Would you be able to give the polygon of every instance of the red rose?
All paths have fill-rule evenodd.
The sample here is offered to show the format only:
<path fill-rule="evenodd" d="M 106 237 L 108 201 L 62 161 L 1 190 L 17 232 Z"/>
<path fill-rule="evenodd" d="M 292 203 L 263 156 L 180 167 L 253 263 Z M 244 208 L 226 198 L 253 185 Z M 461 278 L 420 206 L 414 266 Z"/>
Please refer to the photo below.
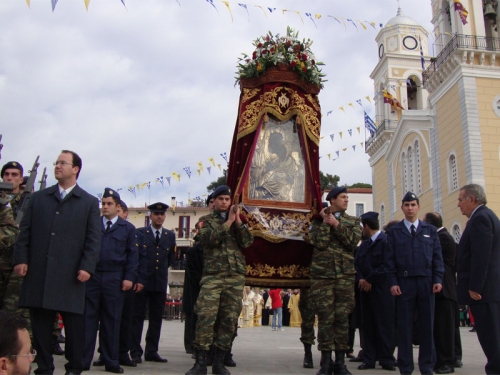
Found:
<path fill-rule="evenodd" d="M 296 66 L 296 62 L 294 61 L 293 60 L 290 64 L 290 66 L 295 67 Z"/>
<path fill-rule="evenodd" d="M 306 54 L 302 54 L 302 60 L 306 61 L 307 59 L 307 55 Z"/>
<path fill-rule="evenodd" d="M 252 57 L 252 58 L 254 61 L 257 57 L 256 53 L 254 50 Z"/>
<path fill-rule="evenodd" d="M 262 48 L 262 43 L 260 43 L 256 46 L 259 48 Z"/>
<path fill-rule="evenodd" d="M 306 67 L 303 67 L 302 69 L 302 73 L 303 71 L 304 73 L 307 71 Z"/>
<path fill-rule="evenodd" d="M 262 56 L 263 55 L 267 53 L 267 50 L 265 49 L 263 50 L 262 50 L 261 54 L 262 52 Z"/>
<path fill-rule="evenodd" d="M 311 60 L 312 65 L 315 65 L 315 60 Z"/>
<path fill-rule="evenodd" d="M 269 35 L 266 35 L 266 41 L 270 41 L 270 39 Z"/>
<path fill-rule="evenodd" d="M 270 53 L 274 53 L 275 49 L 273 48 L 271 48 L 270 51 Z"/>

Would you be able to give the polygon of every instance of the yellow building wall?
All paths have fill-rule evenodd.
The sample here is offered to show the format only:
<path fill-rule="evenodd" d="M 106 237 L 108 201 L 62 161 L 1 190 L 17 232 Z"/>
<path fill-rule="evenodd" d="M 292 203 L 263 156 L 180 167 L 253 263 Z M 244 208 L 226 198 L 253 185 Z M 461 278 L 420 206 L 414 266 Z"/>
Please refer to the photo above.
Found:
<path fill-rule="evenodd" d="M 492 105 L 493 99 L 500 94 L 500 80 L 489 78 L 476 78 L 476 85 L 480 127 L 485 179 L 488 205 L 492 210 L 498 213 L 500 212 L 500 162 L 499 158 L 500 138 L 500 118 L 493 112 Z"/>
<path fill-rule="evenodd" d="M 385 223 L 380 224 L 384 225 L 388 222 L 390 217 L 389 206 L 389 192 L 390 188 L 388 178 L 388 171 L 387 162 L 384 158 L 380 158 L 374 166 L 373 171 L 373 184 L 376 188 L 375 193 L 373 210 L 380 213 L 381 204 L 384 204 L 385 210 Z"/>
<path fill-rule="evenodd" d="M 440 154 L 439 159 L 441 183 L 442 211 L 445 226 L 449 229 L 454 221 L 459 221 L 461 224 L 462 232 L 465 227 L 466 218 L 461 215 L 460 211 L 457 207 L 457 202 L 459 190 L 450 191 L 448 175 L 449 173 L 448 162 L 451 150 L 455 153 L 457 160 L 458 184 L 459 188 L 467 183 L 466 176 L 464 153 L 464 147 L 462 131 L 462 120 L 458 84 L 455 84 L 450 90 L 443 95 L 436 104 L 436 119 L 438 135 L 439 149 Z"/>

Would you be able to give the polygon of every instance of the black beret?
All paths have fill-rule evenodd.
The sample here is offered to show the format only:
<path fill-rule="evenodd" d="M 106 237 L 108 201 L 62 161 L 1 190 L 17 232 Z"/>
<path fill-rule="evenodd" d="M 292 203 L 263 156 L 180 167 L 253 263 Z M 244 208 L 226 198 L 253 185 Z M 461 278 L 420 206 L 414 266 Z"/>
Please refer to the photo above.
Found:
<path fill-rule="evenodd" d="M 327 196 L 326 199 L 328 202 L 332 199 L 336 199 L 339 194 L 343 193 L 347 193 L 347 188 L 344 186 L 340 186 L 342 187 L 337 187 L 331 190 Z"/>
<path fill-rule="evenodd" d="M 364 213 L 360 216 L 360 217 L 362 221 L 367 220 L 374 221 L 378 221 L 378 219 L 379 213 L 371 211 Z"/>
<path fill-rule="evenodd" d="M 226 185 L 221 185 L 217 187 L 212 194 L 212 198 L 216 199 L 218 196 L 223 195 L 227 195 L 231 196 L 231 192 L 229 187 Z"/>
<path fill-rule="evenodd" d="M 213 195 L 211 194 L 209 195 L 208 196 L 206 200 L 206 205 L 208 206 L 210 202 L 211 199 L 213 199 Z"/>
<path fill-rule="evenodd" d="M 120 203 L 119 203 L 122 208 L 123 211 L 128 211 L 128 207 L 126 203 L 122 200 L 120 200 Z"/>
<path fill-rule="evenodd" d="M 165 213 L 166 211 L 169 207 L 167 204 L 161 202 L 157 202 L 157 203 L 152 204 L 147 207 L 150 211 L 150 212 L 157 213 Z"/>
<path fill-rule="evenodd" d="M 412 192 L 407 192 L 403 198 L 402 200 L 403 204 L 405 202 L 418 201 L 418 196 L 416 195 Z"/>
<path fill-rule="evenodd" d="M 3 177 L 5 170 L 10 169 L 17 169 L 22 173 L 20 173 L 22 176 L 23 172 L 23 168 L 21 164 L 15 161 L 10 161 L 3 166 L 1 170 L 1 175 L 0 175 L 3 179 Z"/>
<path fill-rule="evenodd" d="M 112 189 L 106 187 L 105 189 L 102 197 L 104 198 L 117 197 L 120 201 L 120 197 L 119 193 Z"/>

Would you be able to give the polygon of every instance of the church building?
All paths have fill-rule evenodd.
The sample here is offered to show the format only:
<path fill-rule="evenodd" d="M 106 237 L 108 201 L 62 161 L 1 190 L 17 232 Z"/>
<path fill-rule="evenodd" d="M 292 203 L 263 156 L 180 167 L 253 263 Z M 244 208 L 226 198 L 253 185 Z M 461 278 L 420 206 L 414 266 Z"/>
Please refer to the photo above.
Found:
<path fill-rule="evenodd" d="M 408 190 L 420 196 L 421 216 L 430 211 L 439 212 L 443 217 L 445 225 L 457 241 L 461 236 L 467 219 L 457 207 L 459 188 L 465 184 L 476 183 L 485 186 L 489 207 L 498 213 L 500 209 L 500 42 L 497 29 L 499 7 L 497 0 L 431 0 L 434 38 L 427 31 L 399 8 L 396 16 L 387 22 L 377 35 L 379 61 L 372 73 L 376 95 L 376 118 L 377 130 L 366 143 L 365 149 L 372 169 L 374 210 L 380 213 L 381 225 L 395 219 L 402 220 L 401 199 Z M 429 42 L 433 44 L 435 57 L 427 56 Z"/>

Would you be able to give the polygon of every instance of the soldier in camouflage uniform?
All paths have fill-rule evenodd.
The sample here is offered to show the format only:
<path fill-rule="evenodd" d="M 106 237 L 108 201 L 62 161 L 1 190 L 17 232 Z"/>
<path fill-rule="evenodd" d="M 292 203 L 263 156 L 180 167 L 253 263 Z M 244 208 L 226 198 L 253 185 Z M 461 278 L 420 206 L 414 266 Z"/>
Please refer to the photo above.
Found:
<path fill-rule="evenodd" d="M 332 375 L 331 354 L 335 350 L 335 362 L 333 368 L 334 375 L 351 374 L 347 369 L 344 362 L 346 352 L 349 348 L 348 343 L 348 318 L 354 307 L 354 281 L 355 275 L 353 251 L 361 237 L 361 232 L 360 220 L 345 213 L 348 203 L 347 191 L 345 187 L 339 187 L 330 191 L 326 201 L 330 201 L 331 207 L 323 209 L 320 213 L 321 217 L 315 217 L 312 222 L 309 237 L 310 242 L 314 247 L 310 273 L 311 289 L 311 300 L 318 317 L 318 348 L 321 352 L 321 367 L 317 375 Z"/>
<path fill-rule="evenodd" d="M 19 234 L 19 230 L 14 220 L 12 209 L 6 205 L 8 201 L 6 198 L 0 198 L 0 295 L 2 298 L 1 302 L 3 302 L 3 297 L 5 293 L 7 282 L 12 272 L 12 268 L 11 264 L 12 258 L 12 249 L 18 234 Z M 2 307 L 0 303 L 0 309 Z"/>
<path fill-rule="evenodd" d="M 313 368 L 312 350 L 311 349 L 314 344 L 315 346 L 315 336 L 314 327 L 315 317 L 315 313 L 312 306 L 311 295 L 311 289 L 305 287 L 300 290 L 299 310 L 302 318 L 301 327 L 301 335 L 300 339 L 304 346 L 305 356 L 304 354 L 303 367 L 306 368 Z"/>
<path fill-rule="evenodd" d="M 201 288 L 196 304 L 195 309 L 198 318 L 196 326 L 196 337 L 193 343 L 196 353 L 196 363 L 185 375 L 207 374 L 206 357 L 212 341 L 217 349 L 212 368 L 212 374 L 230 375 L 223 363 L 225 353 L 230 347 L 236 324 L 241 308 L 241 298 L 245 281 L 246 263 L 241 249 L 249 247 L 253 242 L 253 237 L 240 216 L 240 212 L 237 206 L 230 206 L 231 200 L 230 190 L 227 186 L 223 185 L 216 188 L 212 195 L 215 200 L 215 210 L 209 215 L 203 216 L 198 223 L 200 241 L 204 250 L 204 264 L 202 278 L 200 282 Z M 220 323 L 217 336 L 214 342 L 214 325 L 219 313 Z"/>

